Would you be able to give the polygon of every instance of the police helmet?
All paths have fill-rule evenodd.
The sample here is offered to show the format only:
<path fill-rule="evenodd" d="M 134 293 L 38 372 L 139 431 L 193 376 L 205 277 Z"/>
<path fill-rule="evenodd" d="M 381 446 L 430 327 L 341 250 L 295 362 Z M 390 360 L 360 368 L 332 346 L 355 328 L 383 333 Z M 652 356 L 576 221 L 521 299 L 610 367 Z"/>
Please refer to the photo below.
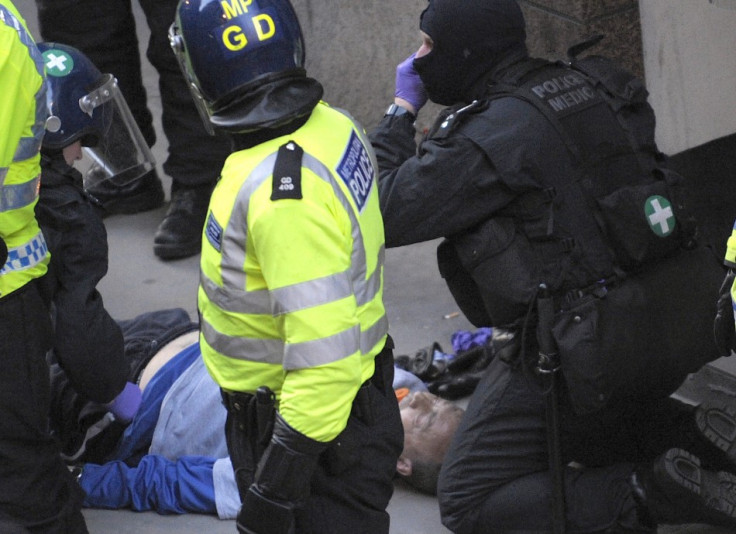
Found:
<path fill-rule="evenodd" d="M 61 149 L 80 139 L 83 146 L 96 146 L 109 128 L 111 118 L 105 107 L 95 108 L 93 99 L 94 91 L 105 83 L 105 77 L 83 53 L 71 46 L 50 42 L 42 42 L 37 45 L 43 57 L 47 79 L 47 94 L 50 116 L 46 123 L 46 131 L 43 141 L 43 148 Z"/>
<path fill-rule="evenodd" d="M 242 96 L 256 91 L 259 87 L 290 76 L 304 76 L 304 48 L 302 32 L 295 12 L 289 0 L 181 0 L 178 6 L 175 21 L 170 30 L 170 41 L 206 124 L 218 112 Z"/>

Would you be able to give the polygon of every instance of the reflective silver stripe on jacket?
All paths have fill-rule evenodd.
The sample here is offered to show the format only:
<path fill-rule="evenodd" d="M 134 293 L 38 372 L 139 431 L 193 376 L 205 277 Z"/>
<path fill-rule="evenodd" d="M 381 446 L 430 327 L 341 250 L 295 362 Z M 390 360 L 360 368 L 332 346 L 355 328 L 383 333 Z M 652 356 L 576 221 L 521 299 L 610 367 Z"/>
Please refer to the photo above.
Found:
<path fill-rule="evenodd" d="M 19 184 L 3 185 L 0 191 L 0 212 L 8 211 L 21 208 L 30 204 L 37 198 L 40 176 L 28 182 Z"/>
<path fill-rule="evenodd" d="M 21 42 L 28 50 L 29 55 L 33 62 L 37 72 L 42 80 L 41 86 L 35 95 L 36 106 L 35 113 L 35 122 L 32 128 L 33 138 L 21 138 L 14 156 L 13 162 L 25 161 L 36 155 L 40 149 L 45 129 L 45 123 L 49 113 L 47 98 L 47 87 L 44 75 L 45 68 L 42 54 L 38 49 L 32 37 L 16 17 L 4 6 L 0 6 L 0 21 L 16 31 Z"/>
<path fill-rule="evenodd" d="M 327 167 L 317 159 L 305 153 L 301 164 L 330 185 L 351 219 L 353 246 L 350 265 L 355 269 L 273 290 L 245 291 L 246 275 L 242 268 L 245 260 L 246 224 L 250 197 L 272 174 L 276 157 L 276 153 L 268 156 L 255 168 L 238 193 L 230 219 L 223 232 L 220 267 L 223 287 L 219 286 L 202 274 L 200 283 L 208 299 L 225 312 L 257 314 L 269 313 L 274 316 L 316 306 L 344 298 L 354 293 L 358 307 L 370 302 L 380 290 L 381 269 L 377 268 L 367 281 L 365 253 L 359 224 L 350 202 Z M 388 322 L 385 315 L 361 335 L 359 325 L 329 337 L 285 346 L 280 340 L 264 340 L 229 336 L 216 330 L 202 318 L 202 329 L 206 342 L 218 352 L 232 358 L 283 364 L 286 369 L 291 369 L 314 366 L 334 361 L 334 355 L 348 356 L 360 348 L 363 353 L 370 351 L 387 333 Z M 385 249 L 381 247 L 378 260 L 378 267 L 384 263 Z"/>
<path fill-rule="evenodd" d="M 264 363 L 281 364 L 284 344 L 281 339 L 249 338 L 228 336 L 218 331 L 212 325 L 201 319 L 200 331 L 208 345 L 227 357 Z"/>
<path fill-rule="evenodd" d="M 24 137 L 19 140 L 13 160 L 15 162 L 25 161 L 35 156 L 39 152 L 41 145 L 43 134 L 43 129 L 40 138 L 32 138 Z"/>
<path fill-rule="evenodd" d="M 22 271 L 33 267 L 42 261 L 46 256 L 48 249 L 43 234 L 39 231 L 31 240 L 24 244 L 8 250 L 8 257 L 4 266 L 0 271 L 0 275 L 4 275 L 12 271 Z"/>

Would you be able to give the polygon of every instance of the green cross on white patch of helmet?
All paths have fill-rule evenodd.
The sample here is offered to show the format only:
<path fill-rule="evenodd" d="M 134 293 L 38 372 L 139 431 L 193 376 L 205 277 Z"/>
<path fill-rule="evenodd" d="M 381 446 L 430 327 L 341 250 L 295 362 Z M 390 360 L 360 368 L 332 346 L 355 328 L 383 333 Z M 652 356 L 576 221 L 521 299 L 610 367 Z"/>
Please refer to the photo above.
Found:
<path fill-rule="evenodd" d="M 51 49 L 43 52 L 44 63 L 47 75 L 58 77 L 63 77 L 68 75 L 73 71 L 74 62 L 71 56 L 62 50 L 55 49 Z"/>
<path fill-rule="evenodd" d="M 670 201 L 666 198 L 659 195 L 654 195 L 647 198 L 644 204 L 644 212 L 650 227 L 655 234 L 661 237 L 665 237 L 669 235 L 675 230 L 676 220 Z"/>

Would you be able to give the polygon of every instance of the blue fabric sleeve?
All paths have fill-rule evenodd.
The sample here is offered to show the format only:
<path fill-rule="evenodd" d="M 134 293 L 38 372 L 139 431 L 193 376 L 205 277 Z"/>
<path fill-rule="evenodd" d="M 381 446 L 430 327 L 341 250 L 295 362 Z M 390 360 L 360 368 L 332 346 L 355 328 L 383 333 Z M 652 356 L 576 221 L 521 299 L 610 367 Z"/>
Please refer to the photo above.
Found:
<path fill-rule="evenodd" d="M 116 460 L 126 460 L 143 451 L 148 451 L 159 415 L 163 400 L 171 385 L 195 360 L 201 356 L 198 343 L 184 349 L 162 367 L 153 377 L 143 392 L 141 404 L 138 412 L 132 422 L 125 430 L 116 450 L 111 456 Z"/>
<path fill-rule="evenodd" d="M 103 465 L 88 464 L 84 467 L 79 482 L 86 495 L 83 505 L 89 508 L 100 508 L 111 509 L 130 508 L 136 511 L 145 511 L 154 510 L 161 514 L 206 513 L 217 514 L 214 489 L 213 474 L 214 458 L 198 456 L 185 456 L 174 462 L 160 456 L 146 455 L 141 460 L 137 467 L 130 467 L 121 461 L 110 462 Z"/>

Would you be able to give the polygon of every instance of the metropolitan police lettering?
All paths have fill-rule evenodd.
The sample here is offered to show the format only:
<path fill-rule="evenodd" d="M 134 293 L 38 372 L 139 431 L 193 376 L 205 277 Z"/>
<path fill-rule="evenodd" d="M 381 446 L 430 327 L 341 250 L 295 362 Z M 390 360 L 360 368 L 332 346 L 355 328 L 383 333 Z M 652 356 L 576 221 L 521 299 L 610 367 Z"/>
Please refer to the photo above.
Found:
<path fill-rule="evenodd" d="M 248 47 L 252 49 L 271 39 L 279 39 L 283 37 L 282 33 L 273 20 L 278 18 L 272 8 L 260 10 L 257 4 L 253 5 L 253 0 L 224 0 L 220 2 L 223 11 L 223 15 L 227 23 L 222 29 L 219 42 L 227 51 L 236 52 Z"/>
<path fill-rule="evenodd" d="M 363 210 L 364 207 L 374 181 L 375 172 L 369 155 L 366 149 L 357 135 L 353 132 L 349 141 L 345 152 L 337 168 L 338 173 L 350 191 L 359 212 Z"/>
<path fill-rule="evenodd" d="M 535 85 L 531 89 L 532 93 L 546 103 L 553 111 L 559 115 L 563 115 L 569 112 L 574 111 L 589 104 L 599 101 L 599 97 L 595 92 L 584 80 L 581 76 L 573 72 L 553 77 Z"/>

